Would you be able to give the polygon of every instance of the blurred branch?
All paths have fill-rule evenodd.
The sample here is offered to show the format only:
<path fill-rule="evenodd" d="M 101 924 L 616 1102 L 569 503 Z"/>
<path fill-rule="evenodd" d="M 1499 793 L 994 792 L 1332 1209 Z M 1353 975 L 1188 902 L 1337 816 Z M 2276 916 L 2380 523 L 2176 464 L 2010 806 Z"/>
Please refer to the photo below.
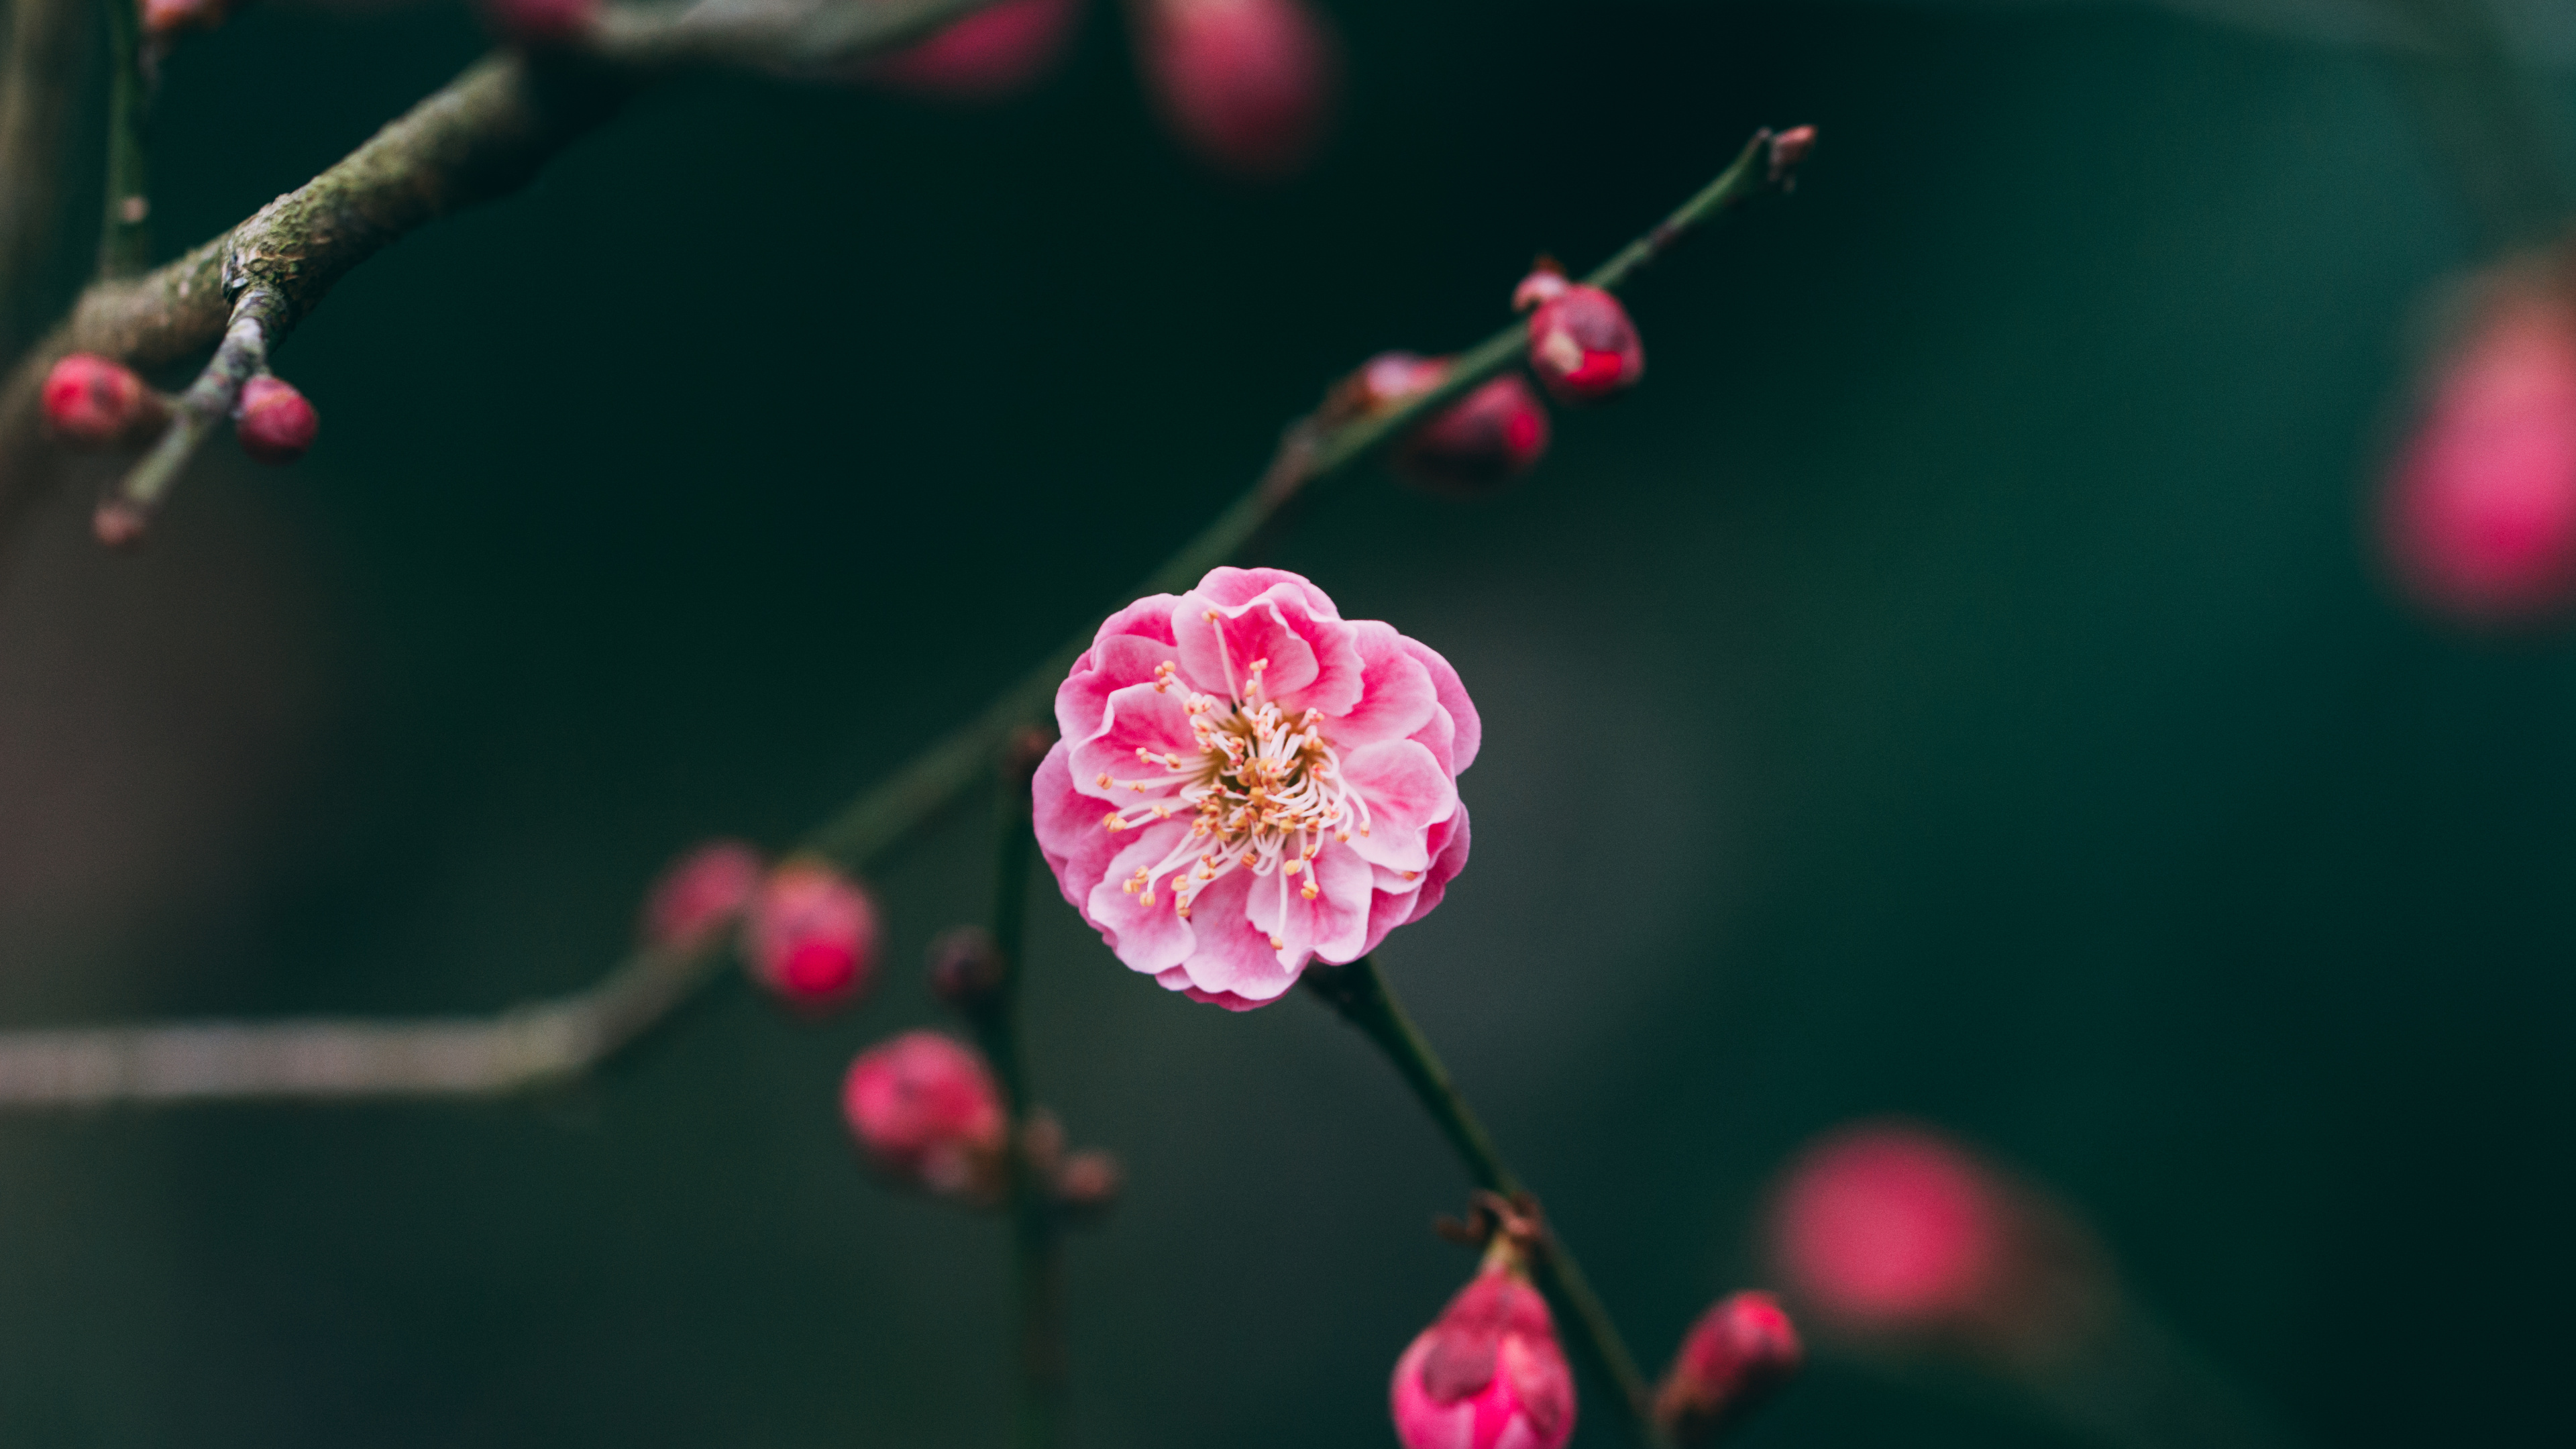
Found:
<path fill-rule="evenodd" d="M 5 69 L 0 69 L 0 358 L 13 357 L 24 339 L 61 230 L 59 176 L 65 121 L 80 76 L 87 32 L 84 0 L 15 0 L 10 6 Z"/>
<path fill-rule="evenodd" d="M 1526 1192 L 1426 1038 L 1415 1025 L 1369 955 L 1343 966 L 1311 965 L 1300 982 L 1382 1051 L 1445 1137 L 1477 1186 L 1506 1197 L 1520 1198 Z M 1609 1314 L 1573 1256 L 1551 1230 L 1533 1264 L 1542 1287 L 1571 1321 L 1573 1346 L 1614 1389 L 1625 1421 L 1639 1442 L 1664 1449 L 1671 1437 L 1652 1412 L 1653 1391 Z"/>
<path fill-rule="evenodd" d="M 152 89 L 147 75 L 138 0 L 103 0 L 109 37 L 110 91 L 105 198 L 98 275 L 104 279 L 128 278 L 145 270 L 150 260 L 148 165 L 145 131 Z"/>
<path fill-rule="evenodd" d="M 132 281 L 104 280 L 84 294 L 69 317 L 21 361 L 0 391 L 0 542 L 12 535 L 46 480 L 37 402 L 43 377 L 57 359 L 73 350 L 97 353 L 146 369 L 169 365 L 218 340 L 234 319 L 236 299 L 255 287 L 271 292 L 262 345 L 272 350 L 348 271 L 412 230 L 460 209 L 516 191 L 561 150 L 607 119 L 633 90 L 672 71 L 702 65 L 756 65 L 789 70 L 898 48 L 992 0 L 931 0 L 746 12 L 737 4 L 711 1 L 674 14 L 613 14 L 584 48 L 495 54 L 480 61 L 309 183 L 272 203 L 222 237 Z M 203 429 L 178 444 L 172 474 L 204 434 Z M 139 489 L 157 499 L 169 486 L 166 478 Z M 21 6 L 54 7 L 71 0 L 20 0 Z"/>
<path fill-rule="evenodd" d="M 404 1022 L 311 1021 L 256 1025 L 178 1025 L 0 1033 L 0 1111 L 119 1101 L 146 1103 L 229 1097 L 351 1097 L 504 1092 L 586 1070 L 638 1035 L 712 974 L 701 959 L 655 967 L 639 956 L 591 991 L 487 1019 Z M 1291 426 L 1262 479 L 1127 596 L 1181 591 L 1241 550 L 1311 484 L 1350 468 L 1436 410 L 1517 363 L 1526 345 L 1526 324 L 1516 321 L 1459 358 L 1442 385 L 1362 416 L 1350 416 L 1338 385 L 1317 413 Z M 936 742 L 810 833 L 798 847 L 855 873 L 867 871 L 987 781 L 1021 729 L 1045 719 L 1055 688 L 1093 635 L 1086 629 L 1004 691 L 982 713 Z M 120 356 L 150 358 L 185 331 L 171 320 L 184 307 L 217 316 L 216 242 L 132 285 L 94 288 L 71 326 L 131 344 Z M 1805 139 L 1762 131 L 1718 179 L 1586 280 L 1615 289 L 1695 229 L 1754 195 L 1784 186 Z M 255 276 L 288 307 L 313 305 L 330 281 L 289 244 L 259 249 Z M 522 60 L 496 57 L 468 75 L 484 78 L 452 103 L 470 112 L 516 107 L 535 79 Z M 996 1061 L 1016 1101 L 1023 1090 L 1015 1046 Z M 456 127 L 416 113 L 404 121 L 453 137 Z M 311 235 L 311 220 L 295 220 L 281 236 Z M 366 147 L 324 178 L 360 164 Z M 261 214 L 295 207 L 301 191 Z M 328 215 L 317 203 L 294 216 Z"/>

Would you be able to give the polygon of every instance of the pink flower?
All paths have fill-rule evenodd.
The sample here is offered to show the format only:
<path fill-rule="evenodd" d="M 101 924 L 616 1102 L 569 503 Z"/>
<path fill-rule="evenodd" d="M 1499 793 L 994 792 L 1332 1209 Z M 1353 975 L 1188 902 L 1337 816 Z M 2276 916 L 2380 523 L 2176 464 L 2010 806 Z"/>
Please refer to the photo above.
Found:
<path fill-rule="evenodd" d="M 745 923 L 743 938 L 745 964 L 755 979 L 793 1007 L 810 1011 L 826 1010 L 850 1003 L 873 984 L 880 948 L 880 931 L 876 909 L 865 892 L 827 865 L 815 860 L 796 860 L 777 868 L 762 886 Z"/>
<path fill-rule="evenodd" d="M 942 29 L 925 40 L 868 65 L 867 77 L 896 90 L 968 100 L 997 99 L 1039 79 L 1060 57 L 1081 14 L 1082 0 L 1003 0 Z"/>
<path fill-rule="evenodd" d="M 1480 721 L 1453 668 L 1437 653 L 1382 622 L 1342 620 L 1330 598 L 1303 577 L 1277 570 L 1215 568 L 1189 594 L 1146 597 L 1107 620 L 1056 695 L 1060 737 L 1034 779 L 1036 835 L 1063 894 L 1127 965 L 1194 999 L 1246 1011 L 1284 995 L 1311 959 L 1346 964 L 1375 948 L 1391 930 L 1431 912 L 1469 855 L 1468 815 L 1454 784 L 1479 747 Z"/>
<path fill-rule="evenodd" d="M 1545 1301 L 1516 1268 L 1492 1260 L 1400 1357 L 1391 1383 L 1391 1407 L 1397 1433 L 1405 1449 L 1562 1449 L 1572 1436 L 1576 1414 L 1575 1390 Z"/>
<path fill-rule="evenodd" d="M 642 935 L 649 944 L 661 949 L 690 950 L 703 944 L 747 905 L 761 884 L 762 860 L 755 849 L 739 841 L 719 840 L 704 843 L 670 865 L 652 888 L 644 909 Z"/>
<path fill-rule="evenodd" d="M 1690 1329 L 1656 1398 L 1656 1415 L 1684 1443 L 1702 1443 L 1720 1436 L 1794 1377 L 1803 1363 L 1804 1349 L 1791 1321 L 1771 1294 L 1748 1290 L 1728 1296 L 1709 1309 Z"/>
<path fill-rule="evenodd" d="M 869 1159 L 889 1175 L 945 1195 L 989 1198 L 998 1193 L 1008 1125 L 998 1086 L 979 1053 L 937 1032 L 922 1030 L 901 1035 L 859 1054 L 846 1073 L 842 1098 L 845 1121 Z"/>
<path fill-rule="evenodd" d="M 2504 623 L 2560 612 L 2576 594 L 2576 305 L 2549 279 L 2508 276 L 2485 298 L 2461 341 L 2436 364 L 2422 418 L 2391 472 L 2383 512 L 2383 536 L 2398 573 L 2418 599 L 2442 613 L 2474 623 Z"/>

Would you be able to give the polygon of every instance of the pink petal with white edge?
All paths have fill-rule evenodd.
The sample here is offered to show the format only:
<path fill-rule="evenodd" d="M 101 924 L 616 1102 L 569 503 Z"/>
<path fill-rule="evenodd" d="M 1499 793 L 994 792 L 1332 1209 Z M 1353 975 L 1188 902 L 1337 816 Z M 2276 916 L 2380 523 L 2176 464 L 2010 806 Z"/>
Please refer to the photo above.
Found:
<path fill-rule="evenodd" d="M 1353 642 L 1363 665 L 1363 691 L 1357 705 L 1325 722 L 1323 731 L 1335 749 L 1346 752 L 1381 741 L 1406 738 L 1430 725 L 1440 710 L 1430 670 L 1403 648 L 1404 640 L 1391 626 L 1379 621 L 1352 621 Z"/>
<path fill-rule="evenodd" d="M 1282 582 L 1246 603 L 1221 606 L 1195 592 L 1184 596 L 1172 615 L 1182 669 L 1210 692 L 1241 699 L 1250 689 L 1252 663 L 1267 660 L 1262 686 L 1265 696 L 1291 713 L 1313 708 L 1329 717 L 1349 710 L 1361 697 L 1362 669 L 1351 626 L 1328 611 L 1315 610 L 1298 584 Z"/>
<path fill-rule="evenodd" d="M 1103 803 L 1074 789 L 1069 770 L 1069 747 L 1059 740 L 1042 760 L 1033 782 L 1033 821 L 1040 848 L 1068 904 L 1082 912 L 1091 887 L 1098 882 L 1127 841 L 1103 829 Z"/>
<path fill-rule="evenodd" d="M 1442 655 L 1420 641 L 1400 636 L 1403 647 L 1429 670 L 1440 705 L 1449 713 L 1455 731 L 1451 762 L 1454 772 L 1462 773 L 1472 765 L 1480 750 L 1481 736 L 1480 718 L 1456 671 Z"/>
<path fill-rule="evenodd" d="M 1353 959 L 1363 951 L 1369 925 L 1374 871 L 1349 849 L 1330 843 L 1308 867 L 1318 887 L 1318 896 L 1309 902 L 1301 893 L 1305 875 L 1256 878 L 1248 897 L 1250 919 L 1257 929 L 1284 942 L 1277 955 L 1293 970 L 1300 969 L 1310 956 L 1341 964 Z"/>
<path fill-rule="evenodd" d="M 1176 650 L 1171 644 L 1133 636 L 1122 636 L 1097 642 L 1058 688 L 1054 704 L 1058 730 L 1064 738 L 1078 741 L 1096 734 L 1105 719 L 1109 697 L 1120 689 L 1154 682 L 1158 665 L 1175 659 Z"/>
<path fill-rule="evenodd" d="M 1440 904 L 1445 895 L 1446 886 L 1462 872 L 1469 856 L 1471 840 L 1468 808 L 1461 799 L 1454 815 L 1427 831 L 1427 840 L 1434 858 L 1430 869 L 1425 873 L 1411 912 L 1405 919 L 1406 924 L 1422 919 Z"/>
<path fill-rule="evenodd" d="M 1167 990 L 1183 994 L 1191 1000 L 1220 1007 L 1238 1013 L 1251 1011 L 1271 1003 L 1264 1001 L 1253 1001 L 1230 993 L 1205 991 L 1189 984 L 1186 970 L 1177 967 L 1158 974 L 1155 980 Z"/>
<path fill-rule="evenodd" d="M 1103 932 L 1117 957 L 1132 969 L 1154 974 L 1184 962 L 1196 948 L 1194 924 L 1179 917 L 1162 876 L 1151 881 L 1153 904 L 1145 904 L 1146 889 L 1130 892 L 1124 888 L 1138 870 L 1159 865 L 1184 838 L 1188 826 L 1175 821 L 1158 823 L 1139 832 L 1124 832 L 1120 838 L 1129 842 L 1109 863 L 1083 903 L 1084 919 Z"/>
<path fill-rule="evenodd" d="M 1349 844 L 1363 859 L 1398 871 L 1424 871 L 1431 861 L 1423 835 L 1430 825 L 1447 818 L 1459 804 L 1454 782 L 1427 748 L 1408 739 L 1368 746 L 1342 759 L 1342 776 L 1364 798 L 1368 808 L 1368 834 L 1352 831 Z"/>
<path fill-rule="evenodd" d="M 1192 591 L 1220 607 L 1242 605 L 1283 584 L 1298 591 L 1313 612 L 1319 615 L 1339 618 L 1337 606 L 1322 590 L 1304 577 L 1289 571 L 1270 568 L 1243 569 L 1230 566 L 1219 566 L 1208 573 Z"/>
<path fill-rule="evenodd" d="M 1073 738 L 1069 763 L 1074 789 L 1120 806 L 1164 791 L 1172 777 L 1163 760 L 1168 755 L 1189 763 L 1202 753 L 1178 690 L 1160 691 L 1145 683 L 1120 689 L 1109 696 L 1106 716 L 1090 738 Z M 1140 748 L 1156 757 L 1151 764 L 1137 755 Z M 1108 787 L 1098 784 L 1104 774 L 1113 781 Z M 1130 786 L 1143 785 L 1141 793 Z"/>
<path fill-rule="evenodd" d="M 1249 900 L 1254 881 L 1245 872 L 1237 871 L 1218 879 L 1193 900 L 1191 923 L 1196 933 L 1196 948 L 1182 964 L 1193 987 L 1210 993 L 1231 993 L 1249 1001 L 1266 1003 L 1284 994 L 1296 982 L 1298 970 L 1282 964 L 1269 944 L 1269 935 L 1249 919 Z"/>

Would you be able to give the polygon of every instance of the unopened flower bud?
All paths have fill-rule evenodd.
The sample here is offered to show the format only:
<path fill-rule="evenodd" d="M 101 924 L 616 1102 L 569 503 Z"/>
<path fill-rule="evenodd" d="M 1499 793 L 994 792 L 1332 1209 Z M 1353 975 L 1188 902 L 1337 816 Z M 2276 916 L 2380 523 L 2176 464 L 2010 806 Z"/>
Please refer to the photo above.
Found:
<path fill-rule="evenodd" d="M 1058 1204 L 1068 1212 L 1082 1217 L 1093 1217 L 1103 1214 L 1115 1204 L 1123 1186 L 1123 1170 L 1115 1155 L 1099 1150 L 1077 1151 L 1067 1157 L 1054 1178 L 1053 1191 Z"/>
<path fill-rule="evenodd" d="M 1562 1449 L 1573 1433 L 1576 1414 L 1575 1388 L 1546 1303 L 1527 1278 L 1509 1241 L 1500 1239 L 1479 1274 L 1408 1347 L 1397 1364 L 1390 1392 L 1395 1429 L 1405 1449 Z"/>
<path fill-rule="evenodd" d="M 229 0 L 141 0 L 141 25 L 146 34 L 159 37 L 191 29 L 214 29 L 226 19 L 230 10 Z"/>
<path fill-rule="evenodd" d="M 54 438 L 68 445 L 87 448 L 108 447 L 128 439 L 161 421 L 167 411 L 156 394 L 130 369 L 110 359 L 92 353 L 72 353 L 56 362 L 41 387 L 41 405 L 47 429 Z"/>
<path fill-rule="evenodd" d="M 318 432 L 318 415 L 310 403 L 290 384 L 265 374 L 249 379 L 242 390 L 235 423 L 237 437 L 246 455 L 263 464 L 280 465 L 295 462 L 311 447 Z"/>
<path fill-rule="evenodd" d="M 1438 385 L 1448 372 L 1448 361 L 1402 351 L 1387 351 L 1374 356 L 1359 369 L 1352 399 L 1363 412 L 1380 413 Z"/>
<path fill-rule="evenodd" d="M 1813 150 L 1817 134 L 1813 125 L 1801 125 L 1779 133 L 1770 140 L 1767 178 L 1770 184 L 1786 188 L 1794 186 L 1795 171 Z"/>
<path fill-rule="evenodd" d="M 1705 1443 L 1731 1428 L 1793 1378 L 1803 1364 L 1803 1347 L 1791 1321 L 1771 1294 L 1750 1290 L 1724 1297 L 1692 1326 L 1656 1396 L 1655 1417 L 1686 1444 Z"/>
<path fill-rule="evenodd" d="M 1562 295 L 1573 285 L 1552 258 L 1541 257 L 1532 270 L 1515 288 L 1512 304 L 1514 312 L 1527 312 Z"/>
<path fill-rule="evenodd" d="M 981 927 L 967 926 L 952 929 L 934 940 L 930 948 L 929 984 L 933 995 L 968 1017 L 978 1016 L 994 1005 L 1004 981 L 1004 962 L 993 936 Z"/>
<path fill-rule="evenodd" d="M 660 949 L 686 951 L 701 947 L 743 910 L 760 887 L 763 865 L 760 855 L 751 846 L 734 840 L 716 840 L 701 845 L 668 866 L 652 887 L 645 904 L 640 934 L 648 944 Z"/>
<path fill-rule="evenodd" d="M 863 72 L 866 79 L 895 91 L 962 100 L 992 100 L 1027 87 L 1052 68 L 1064 51 L 1082 11 L 1082 0 L 1000 0 L 944 28 L 922 42 L 870 62 Z"/>
<path fill-rule="evenodd" d="M 2413 597 L 2436 612 L 2470 624 L 2505 625 L 2559 616 L 2576 600 L 2576 304 L 2554 266 L 2496 273 L 2428 370 L 2419 420 L 2388 475 L 2382 507 L 2382 536 L 2396 572 Z"/>
<path fill-rule="evenodd" d="M 865 891 L 819 860 L 802 859 L 779 866 L 761 886 L 744 925 L 743 955 L 753 977 L 790 1005 L 805 1011 L 829 1010 L 852 1002 L 872 986 L 881 945 L 877 910 Z"/>
<path fill-rule="evenodd" d="M 1139 0 L 1134 7 L 1141 67 L 1162 115 L 1181 140 L 1219 168 L 1254 177 L 1277 178 L 1298 172 L 1313 158 L 1327 131 L 1338 82 L 1338 47 L 1322 19 L 1301 0 Z"/>
<path fill-rule="evenodd" d="M 525 46 L 542 47 L 563 45 L 581 38 L 597 23 L 602 0 L 478 0 L 486 25 L 502 39 Z"/>
<path fill-rule="evenodd" d="M 967 1046 L 934 1031 L 912 1031 L 880 1044 L 854 1059 L 845 1078 L 842 1099 L 845 1121 L 869 1160 L 890 1177 L 944 1195 L 986 1201 L 997 1197 L 1003 1184 L 1007 1118 L 998 1088 L 982 1057 Z"/>
<path fill-rule="evenodd" d="M 1390 464 L 1401 477 L 1431 491 L 1467 497 L 1487 493 L 1533 469 L 1547 450 L 1551 429 L 1544 404 L 1525 380 L 1516 372 L 1493 378 L 1414 429 L 1393 451 Z"/>
<path fill-rule="evenodd" d="M 1644 357 L 1641 341 L 1622 304 L 1610 293 L 1589 285 L 1565 283 L 1560 276 L 1552 293 L 1539 301 L 1528 323 L 1530 367 L 1551 395 L 1570 405 L 1604 401 L 1634 386 L 1643 377 Z M 1530 282 L 1523 282 L 1524 294 L 1530 291 Z"/>

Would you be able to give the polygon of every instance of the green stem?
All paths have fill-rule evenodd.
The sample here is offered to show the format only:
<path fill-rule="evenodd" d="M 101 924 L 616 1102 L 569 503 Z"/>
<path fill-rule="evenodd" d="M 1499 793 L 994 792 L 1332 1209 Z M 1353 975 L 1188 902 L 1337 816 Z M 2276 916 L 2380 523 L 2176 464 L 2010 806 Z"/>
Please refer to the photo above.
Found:
<path fill-rule="evenodd" d="M 1524 1190 L 1426 1038 L 1410 1018 L 1370 956 L 1344 966 L 1310 965 L 1302 982 L 1382 1051 L 1447 1139 L 1478 1186 L 1508 1196 Z M 1552 1233 L 1534 1263 L 1540 1284 L 1571 1324 L 1570 1341 L 1591 1368 L 1613 1387 L 1626 1420 L 1639 1443 L 1665 1449 L 1673 1442 L 1652 1415 L 1652 1389 L 1572 1253 Z"/>
<path fill-rule="evenodd" d="M 150 102 L 150 84 L 145 74 L 138 0 L 104 0 L 110 40 L 111 89 L 107 150 L 107 180 L 99 266 L 101 279 L 118 279 L 140 275 L 150 264 L 148 165 L 145 130 Z"/>
<path fill-rule="evenodd" d="M 1009 1209 L 1016 1307 L 1015 1355 L 1019 1382 L 1012 1441 L 1017 1449 L 1049 1449 L 1060 1441 L 1066 1378 L 1063 1324 L 1062 1224 L 1028 1149 L 1028 1131 L 1036 1111 L 1021 1034 L 1019 1004 L 1030 876 L 1036 857 L 1028 791 L 1008 777 L 997 793 L 996 891 L 990 928 L 1002 971 L 991 1001 L 973 1016 L 978 1036 L 1002 1086 L 1011 1124 Z"/>

